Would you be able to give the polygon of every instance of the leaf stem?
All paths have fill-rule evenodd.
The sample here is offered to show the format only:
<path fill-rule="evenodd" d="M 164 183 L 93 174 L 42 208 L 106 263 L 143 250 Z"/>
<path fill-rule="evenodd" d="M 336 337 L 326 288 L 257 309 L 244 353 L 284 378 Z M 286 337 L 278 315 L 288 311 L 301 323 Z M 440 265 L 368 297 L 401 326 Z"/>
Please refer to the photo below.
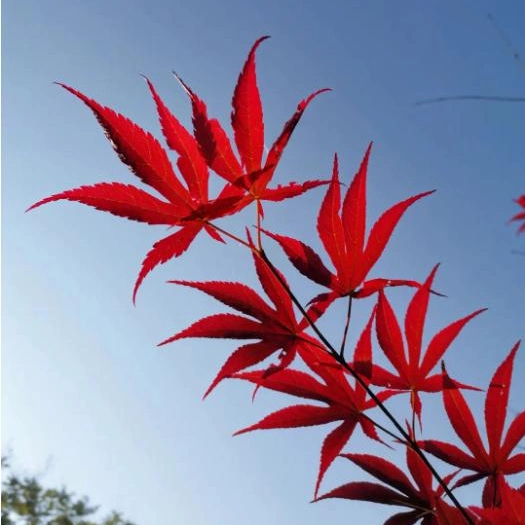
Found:
<path fill-rule="evenodd" d="M 343 334 L 340 350 L 339 354 L 343 360 L 344 359 L 344 355 L 347 336 L 350 322 L 352 307 L 353 298 L 351 294 L 348 297 L 348 302 L 346 318 Z"/>
<path fill-rule="evenodd" d="M 382 425 L 378 423 L 372 418 L 363 412 L 362 411 L 359 415 L 370 422 L 376 427 L 391 437 L 396 441 L 399 441 L 399 436 Z M 385 444 L 385 445 L 389 447 L 390 446 Z"/>
<path fill-rule="evenodd" d="M 414 436 L 414 440 L 415 440 L 416 430 L 415 417 L 416 419 L 415 402 L 415 393 L 412 389 L 410 392 L 411 399 L 412 419 L 412 428 L 411 430 Z"/>
<path fill-rule="evenodd" d="M 262 206 L 259 198 L 256 201 L 256 213 L 257 223 L 256 227 L 257 231 L 257 246 L 260 251 L 262 251 L 261 232 L 261 224 Z"/>
<path fill-rule="evenodd" d="M 221 233 L 251 250 L 254 249 L 247 242 L 233 234 L 211 222 L 207 221 L 204 222 L 213 228 L 218 232 Z"/>

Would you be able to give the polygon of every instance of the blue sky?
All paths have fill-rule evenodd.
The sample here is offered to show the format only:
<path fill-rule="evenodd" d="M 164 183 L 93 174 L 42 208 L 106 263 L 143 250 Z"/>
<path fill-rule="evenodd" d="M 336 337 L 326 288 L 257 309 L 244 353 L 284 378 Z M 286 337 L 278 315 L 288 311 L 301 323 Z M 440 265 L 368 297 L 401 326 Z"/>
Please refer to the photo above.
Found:
<path fill-rule="evenodd" d="M 467 94 L 525 96 L 525 74 L 485 15 L 492 13 L 518 50 L 525 54 L 523 2 L 457 1 L 400 2 L 220 1 L 13 0 L 3 2 L 3 223 L 2 445 L 14 449 L 18 466 L 33 471 L 45 471 L 48 483 L 64 484 L 106 509 L 117 508 L 139 525 L 166 523 L 194 525 L 347 522 L 349 513 L 362 523 L 381 523 L 392 509 L 335 500 L 310 505 L 324 428 L 261 432 L 234 438 L 230 435 L 288 401 L 262 392 L 252 406 L 248 386 L 226 382 L 203 404 L 200 397 L 235 343 L 188 340 L 157 349 L 156 344 L 202 316 L 226 310 L 195 292 L 165 284 L 166 279 L 239 280 L 256 287 L 251 262 L 242 248 L 214 244 L 203 236 L 186 255 L 155 270 L 144 283 L 134 308 L 130 295 L 142 258 L 164 230 L 126 221 L 71 203 L 52 204 L 28 214 L 23 211 L 35 201 L 62 190 L 106 180 L 134 183 L 132 174 L 119 161 L 87 108 L 51 82 L 63 81 L 122 113 L 161 138 L 154 108 L 140 74 L 148 74 L 171 109 L 186 125 L 191 121 L 187 99 L 169 72 L 176 70 L 206 101 L 211 114 L 228 124 L 232 89 L 250 46 L 262 34 L 273 36 L 258 50 L 258 75 L 265 111 L 267 146 L 301 98 L 319 87 L 334 89 L 313 102 L 293 136 L 276 176 L 278 182 L 327 177 L 334 151 L 340 155 L 342 180 L 350 180 L 370 139 L 375 143 L 369 174 L 369 218 L 374 218 L 389 205 L 424 190 L 439 191 L 410 209 L 373 275 L 424 279 L 435 263 L 442 262 L 435 285 L 449 298 L 432 300 L 426 335 L 482 306 L 490 310 L 469 325 L 448 354 L 447 365 L 456 376 L 483 387 L 516 340 L 524 337 L 525 258 L 511 251 L 525 249 L 525 241 L 506 220 L 518 210 L 512 199 L 525 191 L 524 104 L 460 102 L 415 106 L 417 100 L 446 95 Z M 314 221 L 324 191 L 320 188 L 286 205 L 268 206 L 266 228 L 301 238 L 316 246 Z M 363 475 L 340 459 L 325 478 L 324 491 Z M 523 410 L 525 361 L 523 348 L 516 360 L 512 410 Z M 298 278 L 276 250 L 269 250 L 304 300 L 319 292 Z M 438 399 L 430 402 L 424 429 L 430 438 L 444 427 Z M 237 233 L 254 218 L 248 213 L 223 224 Z M 396 290 L 390 294 L 402 317 L 410 292 Z M 383 452 L 356 434 L 351 441 L 354 450 Z M 323 325 L 336 340 L 340 329 L 336 312 Z M 355 311 L 357 325 L 366 318 L 372 303 L 363 301 Z M 468 502 L 476 500 L 478 486 L 462 493 Z M 468 396 L 481 416 L 481 395 Z"/>

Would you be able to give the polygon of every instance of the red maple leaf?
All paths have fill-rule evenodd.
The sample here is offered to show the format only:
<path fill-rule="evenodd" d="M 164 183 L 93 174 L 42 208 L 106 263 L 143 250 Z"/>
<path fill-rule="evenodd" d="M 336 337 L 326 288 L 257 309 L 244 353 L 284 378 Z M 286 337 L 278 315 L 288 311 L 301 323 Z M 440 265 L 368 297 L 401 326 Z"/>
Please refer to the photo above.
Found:
<path fill-rule="evenodd" d="M 486 394 L 484 417 L 488 442 L 488 450 L 484 445 L 469 406 L 453 380 L 443 371 L 443 400 L 448 417 L 457 435 L 466 446 L 469 452 L 464 451 L 452 444 L 434 440 L 421 441 L 420 445 L 430 453 L 448 463 L 457 467 L 474 471 L 475 474 L 464 476 L 456 482 L 455 486 L 462 486 L 487 477 L 483 492 L 483 503 L 485 507 L 500 505 L 503 476 L 525 471 L 525 453 L 511 454 L 518 444 L 525 436 L 525 411 L 521 412 L 511 423 L 504 438 L 503 434 L 512 375 L 513 362 L 520 343 L 518 342 L 495 372 Z"/>
<path fill-rule="evenodd" d="M 417 416 L 421 426 L 421 403 L 419 392 L 439 392 L 444 388 L 441 374 L 429 375 L 465 325 L 474 317 L 481 313 L 485 309 L 478 310 L 467 316 L 452 323 L 440 331 L 431 339 L 422 357 L 422 341 L 425 322 L 432 285 L 438 266 L 436 265 L 422 286 L 417 289 L 407 309 L 404 324 L 406 348 L 398 321 L 390 304 L 383 291 L 379 291 L 379 296 L 376 320 L 377 338 L 381 348 L 387 358 L 395 369 L 397 373 L 392 373 L 377 365 L 372 365 L 372 383 L 376 385 L 411 392 L 410 400 L 413 413 Z M 463 388 L 476 389 L 467 385 L 455 383 Z"/>
<path fill-rule="evenodd" d="M 341 456 L 349 460 L 385 484 L 363 481 L 344 484 L 321 496 L 317 500 L 332 498 L 338 498 L 371 502 L 406 507 L 411 510 L 407 512 L 397 513 L 384 522 L 384 525 L 412 525 L 421 520 L 421 525 L 441 525 L 448 524 L 461 525 L 465 522 L 458 510 L 444 502 L 442 498 L 444 491 L 442 486 L 433 487 L 433 478 L 431 472 L 422 460 L 411 448 L 406 447 L 406 460 L 409 471 L 414 481 L 412 482 L 405 473 L 392 463 L 380 457 L 366 454 L 342 454 Z M 443 478 L 447 485 L 457 472 Z M 455 521 L 448 520 L 453 516 Z"/>
<path fill-rule="evenodd" d="M 205 104 L 184 84 L 192 102 L 195 137 L 191 135 L 164 104 L 150 81 L 146 79 L 156 105 L 163 134 L 169 147 L 178 154 L 177 166 L 184 181 L 179 180 L 165 150 L 152 135 L 124 116 L 102 105 L 71 87 L 59 84 L 84 102 L 94 113 L 119 157 L 141 181 L 158 192 L 165 201 L 137 187 L 116 182 L 95 184 L 57 193 L 32 205 L 30 210 L 52 201 L 63 200 L 75 201 L 118 216 L 150 224 L 180 227 L 178 231 L 155 243 L 144 260 L 133 290 L 133 301 L 142 282 L 152 268 L 184 253 L 201 230 L 205 230 L 214 240 L 223 240 L 210 221 L 237 212 L 255 199 L 278 201 L 298 195 L 327 182 L 321 181 L 308 181 L 301 184 L 294 183 L 273 189 L 266 188 L 277 165 L 283 150 L 308 104 L 321 90 L 300 103 L 294 116 L 286 123 L 282 132 L 270 150 L 265 165 L 261 166 L 263 143 L 263 119 L 260 98 L 255 75 L 255 50 L 265 37 L 254 43 L 234 91 L 232 122 L 236 144 L 241 158 L 240 163 L 235 157 L 229 139 L 217 120 L 208 118 Z M 228 181 L 216 199 L 209 199 L 208 192 L 209 167 Z"/>
<path fill-rule="evenodd" d="M 296 269 L 311 280 L 330 289 L 329 293 L 318 296 L 313 301 L 333 299 L 344 296 L 363 297 L 373 294 L 387 286 L 420 286 L 415 281 L 403 280 L 375 279 L 365 281 L 366 277 L 381 255 L 397 224 L 404 213 L 414 202 L 434 192 L 431 191 L 419 194 L 394 205 L 379 218 L 370 231 L 368 239 L 365 245 L 366 213 L 366 181 L 368 164 L 371 148 L 370 144 L 359 169 L 347 191 L 341 211 L 340 185 L 337 155 L 334 160 L 332 179 L 320 209 L 317 222 L 317 231 L 336 271 L 332 273 L 324 264 L 321 258 L 311 247 L 299 240 L 269 232 L 264 232 L 279 243 Z"/>
<path fill-rule="evenodd" d="M 258 47 L 269 36 L 263 36 L 254 43 L 238 79 L 233 95 L 231 121 L 238 157 L 236 156 L 227 134 L 218 120 L 208 116 L 206 105 L 186 83 L 177 75 L 175 75 L 192 101 L 194 134 L 202 154 L 210 168 L 237 188 L 237 194 L 232 189 L 232 193 L 246 196 L 239 204 L 240 208 L 255 200 L 257 201 L 258 211 L 262 214 L 261 200 L 278 201 L 297 196 L 313 188 L 328 182 L 319 180 L 309 181 L 299 184 L 294 182 L 271 189 L 267 187 L 271 180 L 294 130 L 310 102 L 319 94 L 330 90 L 326 88 L 314 92 L 299 103 L 295 112 L 285 124 L 281 132 L 269 150 L 263 163 L 264 137 L 264 126 L 262 106 L 256 76 L 255 54 Z"/>
<path fill-rule="evenodd" d="M 510 220 L 512 221 L 516 221 L 521 222 L 523 223 L 519 226 L 518 233 L 524 233 L 525 231 L 525 194 L 523 195 L 522 195 L 517 199 L 514 201 L 524 210 L 514 215 Z"/>
<path fill-rule="evenodd" d="M 159 346 L 185 338 L 259 339 L 259 341 L 241 346 L 228 358 L 206 392 L 204 398 L 224 379 L 261 362 L 278 351 L 279 362 L 268 367 L 264 373 L 268 375 L 288 366 L 293 360 L 297 353 L 313 353 L 319 358 L 327 359 L 327 355 L 321 343 L 305 332 L 309 325 L 307 318 L 297 321 L 292 301 L 286 289 L 260 256 L 253 249 L 253 256 L 256 272 L 263 288 L 273 305 L 269 305 L 251 288 L 241 283 L 216 281 L 204 282 L 193 282 L 177 280 L 169 282 L 197 289 L 202 291 L 245 315 L 227 313 L 208 316 L 196 322 L 189 327 L 160 343 Z M 311 307 L 308 312 L 310 319 L 316 320 L 316 311 Z M 250 237 L 249 244 L 254 248 Z M 279 274 L 285 284 L 285 278 Z"/>
<path fill-rule="evenodd" d="M 375 401 L 368 398 L 365 390 L 359 385 L 352 386 L 348 380 L 348 375 L 343 368 L 325 355 L 308 352 L 300 355 L 308 366 L 323 382 L 304 372 L 291 369 L 281 370 L 271 376 L 262 371 L 238 373 L 234 377 L 249 381 L 261 387 L 326 404 L 326 406 L 303 404 L 286 407 L 270 414 L 257 423 L 235 433 L 235 435 L 260 429 L 292 428 L 325 424 L 335 422 L 341 423 L 325 437 L 321 450 L 320 465 L 315 488 L 315 496 L 327 470 L 349 440 L 358 424 L 367 436 L 381 442 L 372 421 L 362 413 L 375 407 Z M 355 359 L 361 359 L 371 353 L 371 328 L 373 317 L 373 313 L 356 346 Z M 383 402 L 396 393 L 390 390 L 384 390 L 375 394 Z"/>

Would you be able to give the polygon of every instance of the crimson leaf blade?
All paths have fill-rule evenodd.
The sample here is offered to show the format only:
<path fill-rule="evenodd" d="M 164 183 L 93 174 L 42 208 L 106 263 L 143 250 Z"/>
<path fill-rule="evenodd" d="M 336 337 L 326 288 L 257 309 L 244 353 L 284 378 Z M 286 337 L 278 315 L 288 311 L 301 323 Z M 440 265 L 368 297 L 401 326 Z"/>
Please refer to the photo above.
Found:
<path fill-rule="evenodd" d="M 93 112 L 106 133 L 119 157 L 144 183 L 154 188 L 182 211 L 190 212 L 191 208 L 188 203 L 188 193 L 177 178 L 166 153 L 160 144 L 153 136 L 125 117 L 91 99 L 75 89 L 64 84 L 58 84 L 84 102 Z"/>
<path fill-rule="evenodd" d="M 258 47 L 269 36 L 263 36 L 254 43 L 242 70 L 235 88 L 232 103 L 233 108 L 231 119 L 236 145 L 245 168 L 248 173 L 261 169 L 261 162 L 264 144 L 264 128 L 262 107 L 259 90 L 257 86 L 256 77 L 255 54 Z"/>

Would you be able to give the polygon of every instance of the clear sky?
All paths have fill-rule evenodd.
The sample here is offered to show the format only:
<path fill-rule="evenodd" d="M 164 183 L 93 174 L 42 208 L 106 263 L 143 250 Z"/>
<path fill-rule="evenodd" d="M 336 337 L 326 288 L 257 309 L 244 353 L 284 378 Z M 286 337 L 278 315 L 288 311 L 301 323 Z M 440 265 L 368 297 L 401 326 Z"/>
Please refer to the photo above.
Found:
<path fill-rule="evenodd" d="M 189 103 L 170 73 L 174 69 L 207 101 L 210 112 L 228 124 L 232 89 L 250 46 L 261 34 L 273 36 L 258 51 L 258 76 L 264 104 L 268 146 L 301 98 L 317 88 L 331 87 L 334 92 L 318 97 L 307 111 L 285 153 L 276 182 L 328 177 L 334 150 L 340 155 L 343 182 L 350 180 L 370 139 L 375 143 L 369 174 L 369 216 L 374 218 L 389 205 L 424 190 L 439 190 L 409 210 L 374 276 L 424 279 L 435 263 L 442 262 L 435 286 L 449 298 L 432 300 L 427 335 L 482 306 L 490 310 L 469 325 L 448 354 L 447 365 L 455 376 L 483 387 L 516 340 L 524 337 L 525 257 L 511 252 L 525 249 L 525 238 L 506 222 L 518 209 L 511 200 L 525 191 L 525 104 L 466 102 L 416 106 L 417 100 L 446 95 L 472 94 L 525 96 L 525 75 L 507 45 L 486 17 L 490 12 L 518 51 L 525 55 L 525 3 L 518 1 L 360 1 L 132 0 L 4 0 L 3 5 L 3 228 L 2 445 L 13 449 L 19 466 L 41 472 L 52 457 L 46 480 L 87 495 L 106 509 L 115 508 L 140 525 L 281 524 L 347 523 L 350 515 L 359 523 L 381 523 L 392 509 L 334 500 L 311 504 L 320 446 L 328 428 L 262 432 L 231 438 L 231 434 L 289 401 L 262 392 L 252 406 L 250 387 L 226 381 L 205 403 L 200 397 L 236 342 L 184 341 L 157 349 L 156 344 L 204 315 L 226 310 L 198 293 L 165 284 L 167 279 L 240 280 L 254 286 L 253 269 L 243 249 L 220 245 L 202 237 L 184 257 L 156 269 L 144 283 L 134 308 L 130 294 L 143 256 L 165 230 L 133 223 L 72 203 L 55 203 L 24 215 L 26 207 L 51 193 L 101 181 L 135 182 L 131 173 L 119 162 L 90 111 L 52 81 L 63 81 L 124 114 L 161 138 L 154 107 L 140 73 L 149 75 L 173 112 L 189 125 Z M 266 227 L 317 244 L 314 232 L 315 217 L 324 190 L 317 189 L 289 205 L 268 206 Z M 322 490 L 365 476 L 340 459 L 326 477 Z M 523 348 L 516 359 L 512 410 L 523 410 L 525 356 Z M 425 418 L 427 436 L 455 439 L 440 430 L 444 428 L 438 402 Z M 270 251 L 305 300 L 319 291 L 299 280 L 275 249 Z M 238 232 L 254 219 L 249 212 L 224 224 Z M 356 451 L 376 450 L 357 433 L 350 441 Z M 401 317 L 410 292 L 391 292 Z M 355 322 L 365 319 L 372 302 L 362 301 Z M 339 328 L 336 316 L 324 324 L 336 340 Z M 481 394 L 468 396 L 481 416 Z M 464 493 L 467 499 L 477 495 L 478 485 Z"/>

